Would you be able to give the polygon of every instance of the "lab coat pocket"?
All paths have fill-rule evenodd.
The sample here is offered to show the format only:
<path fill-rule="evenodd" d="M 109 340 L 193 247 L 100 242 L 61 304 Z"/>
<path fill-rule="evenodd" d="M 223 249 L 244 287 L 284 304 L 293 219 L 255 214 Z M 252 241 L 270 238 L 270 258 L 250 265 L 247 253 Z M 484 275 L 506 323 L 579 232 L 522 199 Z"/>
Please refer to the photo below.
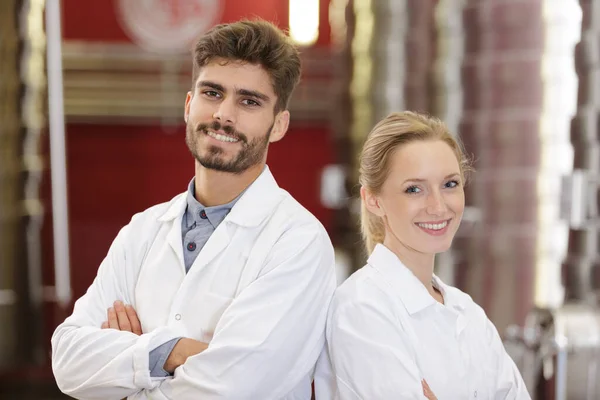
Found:
<path fill-rule="evenodd" d="M 193 311 L 196 315 L 196 320 L 198 321 L 201 334 L 201 341 L 209 344 L 213 337 L 215 328 L 224 312 L 234 299 L 208 292 L 199 297 L 199 301 L 196 303 Z"/>
<path fill-rule="evenodd" d="M 489 345 L 486 341 L 485 330 L 481 327 L 474 324 L 470 328 L 465 331 L 467 340 L 463 342 L 464 347 L 463 352 L 469 375 L 468 379 L 469 385 L 469 390 L 477 394 L 479 398 L 488 399 L 492 400 L 493 396 L 491 390 L 490 382 L 493 382 L 498 373 L 495 369 L 495 365 L 490 357 L 491 349 Z"/>

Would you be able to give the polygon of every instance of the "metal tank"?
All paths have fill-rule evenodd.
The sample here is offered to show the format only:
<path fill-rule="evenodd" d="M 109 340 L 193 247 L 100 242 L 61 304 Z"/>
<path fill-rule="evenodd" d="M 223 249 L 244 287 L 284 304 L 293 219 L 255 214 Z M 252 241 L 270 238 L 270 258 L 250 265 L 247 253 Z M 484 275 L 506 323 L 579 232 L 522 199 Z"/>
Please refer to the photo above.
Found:
<path fill-rule="evenodd" d="M 506 343 L 519 365 L 534 399 L 563 400 L 600 399 L 600 313 L 598 305 L 599 273 L 599 257 L 598 197 L 600 162 L 600 148 L 598 123 L 600 100 L 598 95 L 600 64 L 598 53 L 600 36 L 600 3 L 585 0 L 578 3 L 570 1 L 558 6 L 547 1 L 545 12 L 548 25 L 554 28 L 547 31 L 548 43 L 555 44 L 549 53 L 565 56 L 580 26 L 580 37 L 574 52 L 578 84 L 576 112 L 570 123 L 570 141 L 573 152 L 571 171 L 563 179 L 561 199 L 561 216 L 568 225 L 568 243 L 561 267 L 561 288 L 557 290 L 553 285 L 548 289 L 544 301 L 538 301 L 536 307 L 530 311 L 522 328 L 512 326 L 508 331 Z M 554 91 L 553 102 L 569 110 L 568 104 L 559 102 L 570 97 L 570 85 L 563 85 L 569 79 L 568 70 L 555 67 L 555 83 L 562 82 L 563 94 Z M 553 161 L 558 164 L 561 160 L 557 157 Z"/>
<path fill-rule="evenodd" d="M 19 213 L 21 185 L 20 179 L 20 160 L 19 155 L 21 122 L 19 109 L 20 97 L 20 80 L 18 66 L 19 45 L 16 1 L 5 1 L 0 4 L 0 104 L 4 104 L 0 109 L 0 178 L 0 328 L 0 367 L 8 365 L 16 356 L 17 331 L 12 328 L 16 326 L 17 317 L 16 304 L 16 281 L 14 265 L 22 265 L 23 254 L 18 251 L 18 244 L 22 236 Z"/>
<path fill-rule="evenodd" d="M 519 367 L 531 396 L 535 400 L 594 400 L 600 397 L 600 315 L 596 306 L 579 302 L 568 302 L 556 309 L 535 308 L 528 314 L 524 327 L 513 326 L 508 329 L 505 341 L 505 346 Z"/>
<path fill-rule="evenodd" d="M 41 156 L 41 142 L 46 126 L 46 82 L 45 67 L 46 43 L 44 29 L 44 1 L 0 1 L 0 105 L 0 208 L 0 368 L 7 367 L 11 370 L 29 364 L 39 364 L 46 358 L 42 341 L 42 308 L 43 302 L 41 251 L 41 229 L 43 209 L 40 197 L 41 178 L 44 162 Z"/>

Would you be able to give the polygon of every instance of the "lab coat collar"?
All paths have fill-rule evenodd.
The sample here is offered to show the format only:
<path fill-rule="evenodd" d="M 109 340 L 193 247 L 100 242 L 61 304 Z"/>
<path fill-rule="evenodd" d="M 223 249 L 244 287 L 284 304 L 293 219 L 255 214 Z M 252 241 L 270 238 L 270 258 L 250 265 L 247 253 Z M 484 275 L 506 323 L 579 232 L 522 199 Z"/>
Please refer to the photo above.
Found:
<path fill-rule="evenodd" d="M 280 190 L 268 166 L 265 167 L 259 176 L 248 188 L 237 202 L 224 220 L 241 226 L 250 227 L 259 225 L 267 216 L 271 214 L 273 209 L 284 197 L 284 191 Z M 171 221 L 180 216 L 185 212 L 186 204 L 186 192 L 177 196 L 172 200 L 166 211 L 158 220 L 164 222 Z"/>
<path fill-rule="evenodd" d="M 368 260 L 368 264 L 378 270 L 392 287 L 394 291 L 400 298 L 407 310 L 411 315 L 420 311 L 436 303 L 436 300 L 430 295 L 425 287 L 421 282 L 398 258 L 394 253 L 382 244 L 377 245 Z M 434 274 L 432 278 L 435 287 L 441 292 L 444 298 L 444 306 L 451 307 L 460 310 L 464 310 L 468 301 L 467 296 L 456 289 L 443 283 L 441 279 Z"/>
<path fill-rule="evenodd" d="M 368 260 L 368 264 L 375 268 L 391 286 L 393 290 L 400 298 L 406 308 L 408 313 L 412 315 L 426 308 L 435 304 L 436 300 L 430 295 L 425 287 L 421 282 L 399 259 L 394 253 L 382 244 L 377 244 Z"/>
<path fill-rule="evenodd" d="M 398 296 L 408 312 L 411 316 L 423 310 L 436 304 L 437 302 L 428 292 L 426 288 L 416 276 L 400 261 L 396 255 L 382 244 L 378 244 L 369 258 L 368 264 L 377 270 L 382 276 L 386 283 L 390 285 L 394 293 Z M 457 315 L 455 334 L 460 335 L 468 324 L 468 320 L 465 315 L 464 311 L 469 301 L 472 301 L 468 295 L 455 288 L 443 283 L 439 277 L 433 275 L 433 285 L 439 289 L 444 298 L 444 306 L 448 309 L 454 310 L 454 315 Z"/>
<path fill-rule="evenodd" d="M 446 308 L 454 311 L 454 315 L 457 317 L 455 329 L 455 335 L 460 335 L 469 324 L 469 320 L 465 311 L 469 302 L 473 303 L 471 297 L 457 289 L 442 282 L 440 278 L 434 275 L 433 280 L 434 285 L 442 294 L 444 298 L 444 304 Z"/>
<path fill-rule="evenodd" d="M 440 278 L 435 275 L 433 277 L 434 285 L 442 294 L 444 298 L 444 304 L 448 307 L 452 307 L 460 311 L 465 310 L 469 301 L 472 301 L 470 297 L 464 293 L 461 292 L 457 289 L 444 283 Z"/>

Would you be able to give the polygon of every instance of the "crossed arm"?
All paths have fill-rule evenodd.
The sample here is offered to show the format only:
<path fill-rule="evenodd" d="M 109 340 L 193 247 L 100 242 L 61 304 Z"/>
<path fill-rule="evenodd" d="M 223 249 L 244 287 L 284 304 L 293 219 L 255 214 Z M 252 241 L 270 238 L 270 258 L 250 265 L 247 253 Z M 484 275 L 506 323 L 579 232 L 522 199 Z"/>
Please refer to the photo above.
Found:
<path fill-rule="evenodd" d="M 107 310 L 107 320 L 101 324 L 101 329 L 115 329 L 121 331 L 130 332 L 139 336 L 142 334 L 141 324 L 134 308 L 128 304 L 124 304 L 120 301 L 115 301 L 112 307 Z M 198 354 L 207 349 L 208 345 L 200 341 L 188 338 L 179 339 L 164 363 L 163 369 L 172 375 L 176 368 L 184 364 L 189 357 Z"/>
<path fill-rule="evenodd" d="M 59 388 L 71 396 L 92 399 L 122 398 L 128 396 L 132 398 L 180 399 L 255 398 L 282 398 L 296 388 L 310 373 L 323 347 L 326 312 L 335 287 L 333 251 L 324 231 L 305 229 L 298 233 L 284 235 L 270 253 L 261 276 L 247 286 L 233 301 L 221 316 L 209 345 L 190 339 L 180 339 L 171 352 L 164 366 L 167 371 L 174 371 L 174 377 L 154 378 L 150 375 L 150 351 L 182 335 L 168 326 L 161 327 L 149 332 L 140 332 L 139 321 L 134 309 L 123 305 L 132 303 L 136 280 L 135 275 L 125 263 L 124 245 L 118 240 L 99 269 L 98 276 L 86 294 L 76 302 L 73 314 L 57 328 L 52 339 L 52 366 Z M 113 304 L 118 299 L 124 303 Z"/>
<path fill-rule="evenodd" d="M 119 301 L 115 301 L 112 307 L 107 310 L 107 320 L 102 323 L 101 329 L 113 329 L 130 332 L 138 335 L 142 335 L 141 325 L 135 309 L 130 305 L 126 305 Z M 182 365 L 186 362 L 187 358 L 200 353 L 208 347 L 206 343 L 187 338 L 182 338 L 177 343 L 163 365 L 164 370 L 172 374 L 176 368 Z M 434 394 L 425 380 L 422 380 L 423 395 L 429 400 L 438 400 Z"/>

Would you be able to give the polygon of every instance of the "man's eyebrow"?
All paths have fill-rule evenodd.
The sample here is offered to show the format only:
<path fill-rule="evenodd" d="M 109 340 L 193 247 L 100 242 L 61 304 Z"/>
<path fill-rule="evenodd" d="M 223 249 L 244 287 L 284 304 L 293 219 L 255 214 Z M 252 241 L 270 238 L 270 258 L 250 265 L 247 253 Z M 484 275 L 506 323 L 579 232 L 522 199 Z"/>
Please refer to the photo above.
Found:
<path fill-rule="evenodd" d="M 209 87 L 216 90 L 223 92 L 225 92 L 225 87 L 220 84 L 210 81 L 209 81 L 203 80 L 205 81 L 200 81 L 197 83 L 197 87 Z"/>
<path fill-rule="evenodd" d="M 265 94 L 255 90 L 245 89 L 241 88 L 236 90 L 236 94 L 243 96 L 252 97 L 268 103 L 271 100 L 269 96 Z M 208 87 L 215 90 L 225 93 L 226 91 L 225 87 L 218 83 L 211 81 L 204 80 L 199 82 L 198 80 L 197 87 Z"/>
<path fill-rule="evenodd" d="M 238 89 L 237 92 L 239 95 L 252 97 L 256 98 L 265 102 L 270 102 L 270 100 L 269 96 L 260 92 L 252 90 L 244 89 Z"/>

